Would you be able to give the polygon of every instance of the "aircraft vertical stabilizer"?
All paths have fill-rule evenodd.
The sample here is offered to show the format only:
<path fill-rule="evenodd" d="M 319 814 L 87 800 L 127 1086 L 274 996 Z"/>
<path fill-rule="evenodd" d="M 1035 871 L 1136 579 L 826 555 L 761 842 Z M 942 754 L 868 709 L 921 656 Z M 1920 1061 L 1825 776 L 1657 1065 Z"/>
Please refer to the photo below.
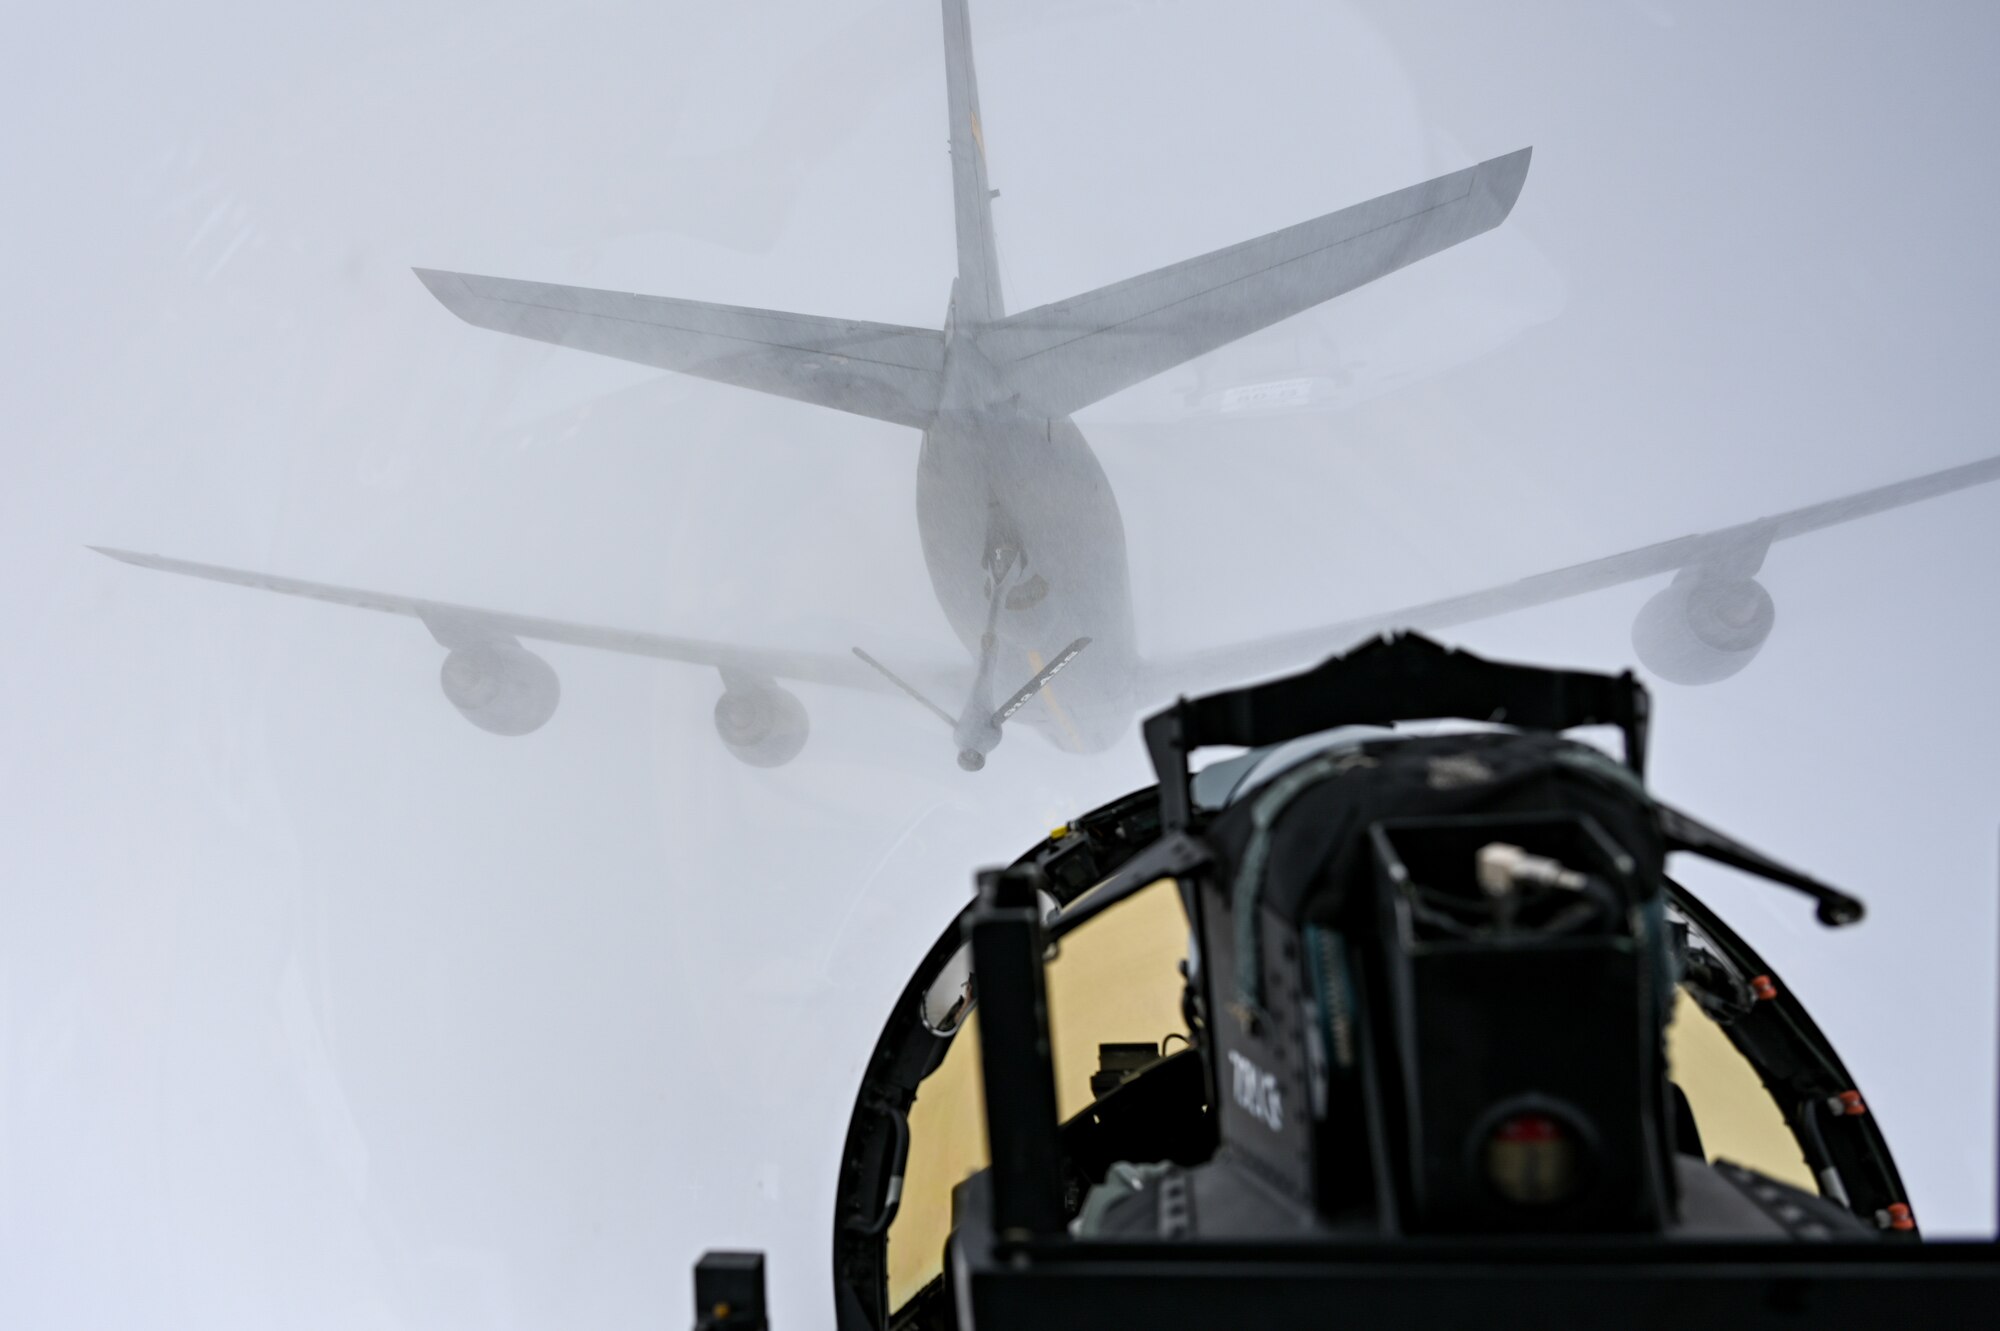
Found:
<path fill-rule="evenodd" d="M 982 323 L 1000 318 L 1005 313 L 999 280 L 984 149 L 966 0 L 943 0 L 947 90 L 958 262 L 958 280 L 955 296 L 957 317 L 961 323 Z"/>

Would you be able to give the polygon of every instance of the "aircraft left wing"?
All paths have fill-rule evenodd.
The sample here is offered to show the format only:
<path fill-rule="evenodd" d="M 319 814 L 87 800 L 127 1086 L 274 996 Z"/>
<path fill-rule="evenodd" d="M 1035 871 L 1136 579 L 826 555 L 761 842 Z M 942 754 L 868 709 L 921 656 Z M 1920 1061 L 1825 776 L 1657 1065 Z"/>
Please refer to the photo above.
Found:
<path fill-rule="evenodd" d="M 587 625 L 333 585 L 93 545 L 96 552 L 135 566 L 420 619 L 441 645 L 450 648 L 509 637 L 559 643 L 710 667 L 721 671 L 898 695 L 896 688 L 851 655 L 751 647 L 623 629 Z"/>
<path fill-rule="evenodd" d="M 2000 479 L 2000 457 L 1993 457 L 1718 530 L 1680 537 L 1480 590 L 1399 609 L 1213 649 L 1148 661 L 1142 676 L 1147 697 L 1193 693 L 1308 664 L 1373 634 L 1398 629 L 1435 630 L 1555 602 L 1666 573 L 1703 569 L 1725 578 L 1748 579 L 1757 572 L 1771 543 Z"/>

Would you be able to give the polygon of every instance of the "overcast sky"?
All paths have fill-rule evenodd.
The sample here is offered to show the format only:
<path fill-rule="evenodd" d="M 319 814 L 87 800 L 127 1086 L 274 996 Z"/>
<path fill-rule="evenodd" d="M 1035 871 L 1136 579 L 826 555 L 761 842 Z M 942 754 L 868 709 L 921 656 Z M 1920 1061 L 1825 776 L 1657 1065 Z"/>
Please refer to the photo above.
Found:
<path fill-rule="evenodd" d="M 1020 734 L 969 777 L 916 706 L 801 687 L 814 734 L 790 767 L 745 768 L 714 737 L 714 672 L 554 647 L 563 707 L 542 732 L 506 741 L 467 726 L 437 691 L 440 651 L 417 623 L 148 573 L 88 554 L 89 542 L 635 629 L 933 661 L 957 651 L 923 573 L 913 511 L 915 432 L 479 332 L 452 319 L 408 273 L 414 264 L 937 327 L 954 265 L 936 4 L 45 5 L 0 53 L 5 481 L 0 497 L 0 1323 L 32 1327 L 654 1328 L 687 1318 L 689 1263 L 714 1245 L 768 1249 L 778 1326 L 827 1326 L 831 1188 L 859 1067 L 909 969 L 966 897 L 973 866 L 1010 858 L 1049 826 L 1148 780 L 1137 738 L 1083 760 Z M 2000 10 L 1982 4 L 1333 4 L 1318 0 L 983 0 L 972 11 L 1003 277 L 1019 310 L 1533 144 L 1533 171 L 1502 229 L 1084 413 L 1125 515 L 1142 651 L 1206 647 L 1454 592 L 1999 453 L 1991 422 L 2000 258 L 1991 243 Z M 1865 927 L 1829 937 L 1799 900 L 1693 865 L 1682 870 L 1804 994 L 1878 1113 L 1931 1233 L 1993 1229 L 2000 486 L 1785 543 L 1764 565 L 1779 624 L 1757 663 L 1712 688 L 1658 687 L 1654 784 L 1673 802 L 1870 901 Z M 1643 584 L 1447 635 L 1499 657 L 1613 669 L 1627 665 Z M 1305 373 L 1331 384 L 1329 409 L 1216 421 L 1184 410 L 1205 387 Z"/>

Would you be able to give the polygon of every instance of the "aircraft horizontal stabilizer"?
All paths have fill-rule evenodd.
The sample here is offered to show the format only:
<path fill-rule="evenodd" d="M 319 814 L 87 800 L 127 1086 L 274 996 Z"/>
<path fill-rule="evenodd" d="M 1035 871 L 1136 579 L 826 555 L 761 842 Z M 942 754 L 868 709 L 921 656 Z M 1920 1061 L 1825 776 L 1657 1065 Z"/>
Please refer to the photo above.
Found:
<path fill-rule="evenodd" d="M 475 326 L 613 357 L 918 428 L 928 424 L 937 406 L 943 361 L 943 336 L 939 331 L 417 268 L 414 272 L 449 310 Z"/>
<path fill-rule="evenodd" d="M 1246 242 L 1006 318 L 977 334 L 980 349 L 1021 393 L 1023 404 L 1052 417 L 1069 413 L 1497 226 L 1510 212 L 1523 187 L 1532 150 L 1521 150 Z"/>

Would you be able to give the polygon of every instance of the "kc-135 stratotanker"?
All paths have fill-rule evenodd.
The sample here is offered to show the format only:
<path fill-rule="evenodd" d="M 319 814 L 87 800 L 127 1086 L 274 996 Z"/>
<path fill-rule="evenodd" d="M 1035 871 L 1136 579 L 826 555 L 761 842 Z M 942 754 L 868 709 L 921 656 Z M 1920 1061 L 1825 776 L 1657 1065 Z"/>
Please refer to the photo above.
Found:
<path fill-rule="evenodd" d="M 1386 627 L 1437 629 L 1663 574 L 1673 579 L 1640 610 L 1632 632 L 1639 659 L 1666 680 L 1704 684 L 1733 674 L 1758 653 L 1776 620 L 1772 598 L 1756 577 L 1773 542 L 2000 477 L 2000 456 L 1438 601 L 1179 655 L 1146 658 L 1137 651 L 1123 522 L 1109 481 L 1070 414 L 1092 403 L 1498 226 L 1510 213 L 1530 168 L 1527 148 L 1223 249 L 1015 315 L 1004 309 L 966 0 L 943 0 L 946 86 L 958 264 L 941 331 L 423 269 L 417 275 L 450 311 L 481 327 L 838 409 L 921 431 L 915 502 L 924 557 L 936 600 L 970 660 L 918 667 L 869 655 L 784 650 L 553 620 L 109 548 L 101 553 L 146 567 L 418 618 L 444 650 L 442 692 L 477 727 L 503 736 L 527 735 L 551 719 L 561 696 L 556 671 L 522 639 L 590 647 L 706 666 L 719 672 L 715 729 L 731 754 L 756 766 L 782 765 L 799 754 L 810 730 L 804 704 L 779 681 L 906 694 L 939 717 L 965 770 L 981 769 L 1008 724 L 1029 726 L 1066 752 L 1103 751 L 1127 731 L 1138 708 L 1178 692 L 1290 667 Z"/>
<path fill-rule="evenodd" d="M 1696 854 L 1804 895 L 1828 928 L 1860 923 L 1863 903 L 1670 805 L 1646 782 L 1649 695 L 1634 677 L 1496 663 L 1407 634 L 1380 638 L 1303 674 L 1176 703 L 1143 726 L 1158 782 L 1075 818 L 978 886 L 903 987 L 862 1072 L 839 1162 L 832 1222 L 832 1313 L 798 1320 L 843 1331 L 1070 1331 L 1381 1326 L 1489 1331 L 1688 1331 L 1785 1325 L 1821 1331 L 1986 1324 L 2000 1303 L 2000 1244 L 1925 1241 L 1885 1134 L 1916 1126 L 1885 1123 L 1785 978 L 1669 871 L 1672 856 Z M 696 1266 L 696 1327 L 764 1331 L 763 1255 L 722 1251 Z M 1622 753 L 1567 733 L 1616 727 Z M 1194 771 L 1194 756 L 1214 745 L 1248 750 Z"/>

